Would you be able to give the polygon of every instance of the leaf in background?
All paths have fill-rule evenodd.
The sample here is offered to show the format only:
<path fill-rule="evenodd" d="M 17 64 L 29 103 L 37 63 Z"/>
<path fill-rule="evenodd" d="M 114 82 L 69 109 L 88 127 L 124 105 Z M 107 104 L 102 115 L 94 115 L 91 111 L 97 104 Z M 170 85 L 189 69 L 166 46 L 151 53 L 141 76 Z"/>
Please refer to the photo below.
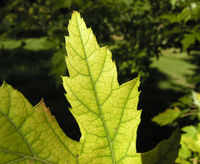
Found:
<path fill-rule="evenodd" d="M 185 143 L 189 149 L 195 152 L 196 152 L 200 153 L 200 125 L 199 123 L 197 127 L 193 126 L 187 126 L 182 128 L 182 129 L 185 133 L 182 135 L 181 142 Z"/>
<path fill-rule="evenodd" d="M 184 21 L 182 22 L 187 23 L 192 17 L 191 11 L 189 7 L 187 6 L 184 8 L 183 8 L 181 12 L 177 14 L 177 20 L 180 22 Z"/>
<path fill-rule="evenodd" d="M 160 125 L 163 126 L 171 123 L 179 117 L 181 113 L 181 112 L 177 107 L 173 109 L 167 109 L 165 112 L 161 113 L 160 113 L 151 120 L 154 122 L 155 122 Z"/>
<path fill-rule="evenodd" d="M 181 142 L 181 148 L 179 149 L 178 158 L 176 159 L 176 163 L 186 164 L 190 164 L 191 163 L 186 160 L 191 156 L 191 151 L 190 151 L 185 143 Z"/>
<path fill-rule="evenodd" d="M 148 152 L 144 153 L 142 153 L 142 163 L 145 164 L 158 164 L 156 163 L 163 164 L 173 164 L 177 157 L 179 148 L 180 136 L 180 130 L 178 129 L 174 131 L 169 139 L 161 141 L 155 148 Z"/>
<path fill-rule="evenodd" d="M 186 133 L 183 135 L 190 137 L 194 138 L 193 137 L 195 138 L 198 131 L 197 130 L 195 126 L 186 126 L 182 128 L 182 131 Z"/>
<path fill-rule="evenodd" d="M 75 163 L 76 160 L 75 155 L 76 157 L 75 151 L 77 151 L 77 142 L 73 141 L 67 137 L 59 126 L 55 118 L 51 114 L 49 110 L 45 105 L 42 100 L 37 106 L 33 107 L 24 97 L 21 93 L 14 89 L 10 86 L 8 84 L 4 83 L 2 87 L 0 87 L 0 150 L 0 163 L 52 163 L 61 164 L 66 163 L 70 160 Z"/>
<path fill-rule="evenodd" d="M 198 31 L 194 31 L 193 34 L 194 34 L 196 39 L 200 42 L 200 32 Z M 199 9 L 200 9 L 200 8 L 199 7 Z"/>
<path fill-rule="evenodd" d="M 200 110 L 200 94 L 196 92 L 193 91 L 192 94 L 194 103 Z"/>
<path fill-rule="evenodd" d="M 49 75 L 53 76 L 56 82 L 56 86 L 58 87 L 63 84 L 62 83 L 61 75 L 66 75 L 66 68 L 65 55 L 64 55 L 66 52 L 63 48 L 53 54 L 51 61 L 51 66 L 52 64 L 51 69 Z"/>
<path fill-rule="evenodd" d="M 72 107 L 71 111 L 79 124 L 82 136 L 81 135 L 80 143 L 82 146 L 78 159 L 80 164 L 91 163 L 89 164 L 107 163 L 105 164 L 114 163 L 122 163 L 127 164 L 135 163 L 139 164 L 141 160 L 140 156 L 136 152 L 136 142 L 137 128 L 140 121 L 140 117 L 141 111 L 137 111 L 138 98 L 139 94 L 138 89 L 139 83 L 139 79 L 137 78 L 122 85 L 118 85 L 116 66 L 111 57 L 111 52 L 105 47 L 100 48 L 91 29 L 86 27 L 85 23 L 78 12 L 74 12 L 71 19 L 68 27 L 69 35 L 66 39 L 66 46 L 68 55 L 66 58 L 67 65 L 70 77 L 63 77 L 63 84 L 67 92 L 66 96 Z"/>
<path fill-rule="evenodd" d="M 173 8 L 176 6 L 177 0 L 170 0 L 170 2 Z"/>
<path fill-rule="evenodd" d="M 0 48 L 6 49 L 7 50 L 11 50 L 16 49 L 21 47 L 22 49 L 22 47 L 26 50 L 34 51 L 45 50 L 51 49 L 55 48 L 55 47 L 58 43 L 58 39 L 53 39 L 55 40 L 51 39 L 50 41 L 50 39 L 46 37 L 43 37 L 39 38 L 31 38 L 25 39 L 13 40 L 7 39 L 9 40 L 4 40 L 0 41 Z"/>
<path fill-rule="evenodd" d="M 191 45 L 195 43 L 195 35 L 191 34 L 185 34 L 184 37 L 185 38 L 181 41 L 183 46 L 183 50 L 184 50 L 188 49 Z"/>

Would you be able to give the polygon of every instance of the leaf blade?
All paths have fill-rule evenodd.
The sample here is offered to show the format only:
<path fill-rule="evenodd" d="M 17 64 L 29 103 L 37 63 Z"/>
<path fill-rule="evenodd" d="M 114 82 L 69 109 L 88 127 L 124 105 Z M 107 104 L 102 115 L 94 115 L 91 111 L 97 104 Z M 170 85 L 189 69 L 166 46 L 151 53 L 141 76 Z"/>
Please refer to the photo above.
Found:
<path fill-rule="evenodd" d="M 175 107 L 174 109 L 167 109 L 167 110 L 163 112 L 158 114 L 157 116 L 153 117 L 152 121 L 155 122 L 161 126 L 167 125 L 174 122 L 181 114 L 181 110 L 180 112 L 179 108 Z"/>
<path fill-rule="evenodd" d="M 24 98 L 22 94 L 15 90 L 10 86 L 8 84 L 4 83 L 0 90 L 0 121 L 4 126 L 0 127 L 1 132 L 0 135 L 0 158 L 3 163 L 11 162 L 24 163 L 28 162 L 45 163 L 61 163 L 65 162 L 69 160 L 76 162 L 75 154 L 71 150 L 75 149 L 78 151 L 76 147 L 78 144 L 68 138 L 67 138 L 58 125 L 54 117 L 52 117 L 49 110 L 42 101 L 38 105 L 33 108 L 31 104 Z"/>
<path fill-rule="evenodd" d="M 79 13 L 74 12 L 70 21 L 68 28 L 69 34 L 66 38 L 66 47 L 68 54 L 66 60 L 69 71 L 70 77 L 63 77 L 63 85 L 67 93 L 66 96 L 72 107 L 71 111 L 79 124 L 82 135 L 80 142 L 83 146 L 79 158 L 82 163 L 102 163 L 102 158 L 107 163 L 125 163 L 133 161 L 133 159 L 137 158 L 139 163 L 140 159 L 136 153 L 136 148 L 135 144 L 137 127 L 140 121 L 140 117 L 141 111 L 137 111 L 139 78 L 120 86 L 117 80 L 117 73 L 115 64 L 112 60 L 110 51 L 105 47 L 100 48 L 90 28 L 88 29 L 85 24 Z M 121 140 L 122 142 L 120 150 L 118 150 Z M 125 136 L 126 141 L 123 140 Z"/>

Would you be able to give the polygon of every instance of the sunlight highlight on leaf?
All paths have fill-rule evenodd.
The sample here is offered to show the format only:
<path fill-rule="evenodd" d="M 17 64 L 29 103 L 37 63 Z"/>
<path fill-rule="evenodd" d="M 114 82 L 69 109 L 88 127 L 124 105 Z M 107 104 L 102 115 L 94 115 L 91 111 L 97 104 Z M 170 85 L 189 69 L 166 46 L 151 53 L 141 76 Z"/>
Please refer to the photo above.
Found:
<path fill-rule="evenodd" d="M 74 12 L 68 26 L 69 36 L 66 37 L 66 46 L 67 52 L 66 61 L 69 72 L 69 77 L 62 77 L 63 81 L 63 85 L 66 91 L 66 96 L 72 107 L 70 110 L 79 124 L 82 136 L 79 142 L 74 141 L 66 136 L 49 110 L 42 101 L 34 107 L 26 100 L 22 94 L 5 83 L 0 88 L 0 125 L 0 142 L 0 163 L 13 163 L 22 164 L 27 163 L 66 164 L 156 164 L 161 161 L 165 162 L 161 164 L 170 164 L 174 161 L 178 151 L 179 139 L 178 131 L 175 131 L 169 139 L 161 142 L 151 151 L 144 154 L 136 152 L 136 143 L 137 129 L 140 122 L 141 111 L 137 110 L 139 95 L 138 89 L 140 82 L 138 77 L 120 86 L 117 80 L 117 73 L 116 66 L 112 59 L 111 53 L 107 47 L 100 48 L 91 29 L 86 27 L 85 23 L 78 12 Z"/>
<path fill-rule="evenodd" d="M 70 160 L 72 163 L 76 163 L 75 153 L 78 147 L 76 143 L 67 137 L 63 132 L 55 119 L 51 114 L 49 110 L 45 105 L 42 100 L 38 105 L 34 107 L 26 100 L 22 94 L 15 90 L 8 84 L 4 83 L 2 87 L 0 87 L 0 124 L 4 126 L 0 126 L 0 163 L 48 163 L 46 164 L 54 163 L 61 164 L 65 163 Z"/>
<path fill-rule="evenodd" d="M 140 121 L 140 113 L 142 112 L 137 110 L 138 98 L 139 94 L 138 89 L 139 83 L 139 79 L 137 78 L 120 86 L 117 80 L 117 73 L 115 63 L 112 61 L 111 54 L 107 47 L 100 48 L 96 41 L 91 29 L 86 27 L 85 23 L 78 12 L 74 12 L 71 19 L 68 27 L 69 35 L 66 39 L 66 46 L 68 55 L 66 59 L 70 77 L 63 77 L 63 84 L 67 92 L 66 96 L 72 107 L 71 111 L 79 124 L 82 136 L 80 142 L 82 146 L 82 149 L 79 155 L 79 159 L 81 164 L 88 163 L 108 163 L 132 163 L 133 160 L 137 159 L 139 164 L 140 159 L 136 154 L 136 134 L 138 125 Z"/>

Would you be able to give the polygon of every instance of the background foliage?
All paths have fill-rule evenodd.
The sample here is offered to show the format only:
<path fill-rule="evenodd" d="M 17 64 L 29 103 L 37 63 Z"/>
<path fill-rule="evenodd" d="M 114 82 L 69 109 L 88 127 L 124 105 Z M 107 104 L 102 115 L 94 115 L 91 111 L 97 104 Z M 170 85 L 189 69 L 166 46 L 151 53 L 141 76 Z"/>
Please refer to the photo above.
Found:
<path fill-rule="evenodd" d="M 34 106 L 43 97 L 47 105 L 56 117 L 60 125 L 68 136 L 79 141 L 80 135 L 78 126 L 70 113 L 67 109 L 68 103 L 65 99 L 63 89 L 61 83 L 60 75 L 67 75 L 66 67 L 63 57 L 66 55 L 63 35 L 67 35 L 67 29 L 68 21 L 73 10 L 79 11 L 88 25 L 91 26 L 101 46 L 108 45 L 113 53 L 113 58 L 116 62 L 119 72 L 118 78 L 121 83 L 133 78 L 139 73 L 142 80 L 140 102 L 139 109 L 143 108 L 142 119 L 138 132 L 137 149 L 141 152 L 149 150 L 155 146 L 159 141 L 168 138 L 174 126 L 160 127 L 151 121 L 152 117 L 163 111 L 171 105 L 178 106 L 180 111 L 186 107 L 179 108 L 180 104 L 190 105 L 188 97 L 192 90 L 200 91 L 200 85 L 199 65 L 200 61 L 199 49 L 200 37 L 200 27 L 199 23 L 200 15 L 200 5 L 198 0 L 120 0 L 56 0 L 48 0 L 44 1 L 40 0 L 5 0 L 0 3 L 0 82 L 5 81 L 21 91 L 29 100 Z M 186 121 L 182 121 L 183 124 L 178 123 L 173 126 L 179 125 L 183 126 L 195 124 L 193 120 L 189 119 Z M 173 81 L 170 77 L 171 75 L 178 81 Z M 179 55 L 181 50 L 184 55 Z"/>

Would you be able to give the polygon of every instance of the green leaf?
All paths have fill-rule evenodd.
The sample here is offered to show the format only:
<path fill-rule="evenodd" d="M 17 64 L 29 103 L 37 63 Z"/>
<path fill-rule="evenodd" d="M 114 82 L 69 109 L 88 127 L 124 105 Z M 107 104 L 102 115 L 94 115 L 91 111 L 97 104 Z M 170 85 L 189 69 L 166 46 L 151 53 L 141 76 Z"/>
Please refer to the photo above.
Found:
<path fill-rule="evenodd" d="M 185 33 L 184 38 L 181 42 L 182 42 L 183 48 L 184 50 L 188 49 L 191 45 L 195 43 L 195 35 L 193 34 L 186 34 Z"/>
<path fill-rule="evenodd" d="M 174 8 L 177 2 L 176 0 L 170 0 L 170 2 L 173 8 Z"/>
<path fill-rule="evenodd" d="M 177 163 L 182 163 L 180 164 L 184 163 L 182 164 L 187 163 L 189 163 L 185 160 L 191 156 L 191 151 L 190 151 L 185 143 L 181 142 L 181 148 L 179 149 L 178 158 L 176 160 Z"/>
<path fill-rule="evenodd" d="M 116 66 L 111 57 L 111 52 L 105 47 L 100 48 L 96 41 L 91 29 L 87 29 L 85 23 L 78 12 L 74 12 L 71 19 L 68 27 L 69 35 L 66 39 L 66 46 L 68 55 L 66 58 L 67 66 L 69 71 L 70 77 L 63 77 L 63 84 L 67 92 L 66 96 L 72 107 L 70 110 L 79 124 L 82 136 L 81 135 L 80 143 L 82 146 L 81 151 L 79 154 L 79 161 L 81 164 L 88 163 L 126 163 L 140 163 L 140 158 L 136 152 L 136 135 L 138 125 L 140 121 L 140 117 L 141 111 L 137 111 L 138 98 L 139 94 L 138 89 L 139 83 L 139 79 L 137 78 L 120 86 L 117 80 L 117 75 Z"/>
<path fill-rule="evenodd" d="M 200 32 L 198 31 L 196 31 L 192 34 L 194 34 L 196 39 L 200 42 Z"/>
<path fill-rule="evenodd" d="M 165 112 L 161 113 L 160 113 L 151 120 L 162 126 L 166 125 L 171 123 L 175 120 L 180 116 L 181 112 L 178 108 L 173 108 L 175 109 L 167 109 Z"/>
<path fill-rule="evenodd" d="M 200 110 L 200 93 L 198 93 L 193 91 L 192 94 L 194 103 Z"/>
<path fill-rule="evenodd" d="M 75 163 L 76 159 L 75 156 L 76 156 L 75 152 L 78 148 L 77 144 L 66 136 L 61 129 L 55 119 L 51 114 L 49 110 L 42 101 L 38 105 L 34 107 L 27 101 L 21 93 L 14 89 L 10 86 L 5 83 L 0 88 L 0 152 L 0 163 L 55 163 L 60 164 L 67 163 L 69 160 Z"/>
<path fill-rule="evenodd" d="M 198 131 L 197 130 L 195 127 L 196 126 L 186 126 L 182 128 L 182 132 L 183 131 L 186 133 L 184 135 L 189 137 L 193 137 L 191 138 L 195 137 Z"/>
<path fill-rule="evenodd" d="M 155 148 L 148 152 L 144 153 L 142 153 L 142 163 L 145 164 L 173 164 L 177 157 L 179 148 L 180 136 L 180 130 L 178 129 L 174 131 L 169 139 L 161 141 Z"/>
<path fill-rule="evenodd" d="M 71 19 L 68 27 L 69 35 L 66 39 L 66 46 L 68 55 L 66 59 L 70 77 L 63 77 L 63 85 L 67 92 L 66 96 L 72 107 L 70 110 L 79 124 L 82 136 L 79 143 L 68 138 L 59 127 L 55 119 L 51 114 L 42 101 L 38 105 L 34 107 L 24 98 L 22 94 L 15 90 L 9 85 L 4 83 L 0 90 L 0 124 L 5 126 L 0 126 L 0 162 L 5 163 L 25 163 L 82 164 L 99 164 L 103 163 L 108 164 L 146 164 L 151 158 L 151 164 L 155 164 L 162 161 L 166 164 L 171 164 L 177 154 L 176 148 L 179 140 L 177 131 L 167 140 L 163 141 L 154 149 L 141 157 L 141 154 L 136 152 L 136 138 L 138 125 L 140 121 L 141 111 L 137 110 L 138 99 L 139 95 L 138 89 L 139 83 L 139 77 L 122 85 L 118 84 L 116 66 L 112 60 L 111 53 L 107 47 L 100 48 L 91 29 L 87 28 L 83 20 L 78 12 L 74 12 Z M 142 163 L 143 157 L 145 161 Z"/>
<path fill-rule="evenodd" d="M 186 159 L 179 157 L 178 157 L 175 162 L 177 163 L 184 164 L 191 164 L 191 161 L 189 161 Z"/>
<path fill-rule="evenodd" d="M 181 142 L 187 145 L 188 148 L 193 151 L 196 152 L 200 153 L 200 127 L 199 129 L 200 125 L 199 123 L 197 127 L 193 126 L 187 126 L 182 128 L 182 129 L 185 133 L 182 135 Z"/>

